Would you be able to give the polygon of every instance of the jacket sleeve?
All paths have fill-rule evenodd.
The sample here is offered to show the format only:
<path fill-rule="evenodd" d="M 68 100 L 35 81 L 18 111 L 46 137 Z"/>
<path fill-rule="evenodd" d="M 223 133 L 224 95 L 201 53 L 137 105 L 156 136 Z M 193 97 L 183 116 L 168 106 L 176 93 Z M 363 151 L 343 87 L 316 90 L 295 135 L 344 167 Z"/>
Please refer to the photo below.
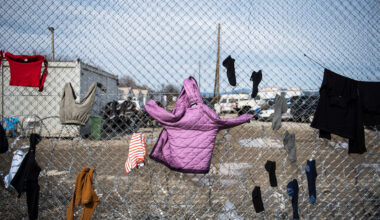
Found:
<path fill-rule="evenodd" d="M 234 118 L 222 119 L 211 109 L 207 107 L 208 108 L 204 108 L 204 109 L 206 113 L 217 125 L 219 129 L 224 129 L 231 128 L 250 121 L 250 119 L 254 116 L 250 114 L 244 114 L 238 117 Z"/>
<path fill-rule="evenodd" d="M 170 126 L 175 124 L 176 122 L 182 118 L 186 110 L 187 109 L 183 106 L 177 106 L 176 110 L 172 112 L 169 112 L 162 108 L 157 105 L 155 101 L 151 100 L 149 100 L 145 106 L 145 109 L 148 113 L 151 116 L 156 120 L 161 123 L 161 124 Z"/>

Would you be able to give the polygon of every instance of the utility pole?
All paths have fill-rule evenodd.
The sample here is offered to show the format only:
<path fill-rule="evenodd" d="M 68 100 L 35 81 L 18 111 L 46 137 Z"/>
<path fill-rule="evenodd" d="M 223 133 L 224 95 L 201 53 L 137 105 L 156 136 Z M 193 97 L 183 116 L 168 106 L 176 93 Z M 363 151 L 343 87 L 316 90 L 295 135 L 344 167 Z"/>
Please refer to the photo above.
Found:
<path fill-rule="evenodd" d="M 199 91 L 201 88 L 200 80 L 201 82 L 200 71 L 201 65 L 199 61 L 199 68 L 198 75 L 199 77 L 198 81 Z"/>
<path fill-rule="evenodd" d="M 216 98 L 216 103 L 219 103 L 219 69 L 220 51 L 220 24 L 218 24 L 218 29 L 217 46 L 217 57 L 216 72 L 215 79 L 214 94 L 214 98 Z"/>
<path fill-rule="evenodd" d="M 51 57 L 52 62 L 54 62 L 54 28 L 52 27 L 48 27 L 48 29 L 51 33 L 51 48 L 52 52 Z"/>

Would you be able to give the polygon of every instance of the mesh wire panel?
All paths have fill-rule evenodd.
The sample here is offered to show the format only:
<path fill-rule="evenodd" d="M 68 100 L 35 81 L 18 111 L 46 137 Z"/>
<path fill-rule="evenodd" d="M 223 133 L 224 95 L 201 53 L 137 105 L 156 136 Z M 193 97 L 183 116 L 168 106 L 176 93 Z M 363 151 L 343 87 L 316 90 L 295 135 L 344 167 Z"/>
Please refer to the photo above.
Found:
<path fill-rule="evenodd" d="M 1 120 L 16 116 L 19 120 L 14 138 L 8 133 L 11 150 L 1 155 L 0 169 L 3 176 L 9 172 L 14 151 L 28 144 L 30 132 L 42 134 L 43 140 L 37 147 L 37 161 L 42 169 L 39 179 L 40 186 L 39 219 L 64 219 L 73 194 L 76 176 L 84 166 L 95 168 L 94 188 L 101 201 L 93 214 L 93 219 L 238 219 L 288 219 L 292 217 L 291 199 L 286 192 L 286 184 L 294 178 L 299 182 L 299 214 L 302 219 L 380 219 L 379 145 L 380 135 L 377 128 L 366 128 L 365 133 L 367 152 L 362 155 L 347 155 L 348 140 L 335 135 L 329 140 L 319 138 L 318 131 L 309 127 L 318 101 L 318 91 L 322 81 L 324 67 L 345 76 L 361 81 L 380 81 L 379 30 L 380 1 L 300 1 L 244 0 L 152 1 L 83 1 L 69 0 L 47 1 L 11 1 L 0 3 L 0 48 L 15 54 L 42 54 L 49 60 L 49 72 L 43 92 L 39 93 L 36 88 L 9 86 L 10 72 L 8 61 L 3 60 L 1 68 Z M 196 77 L 205 102 L 223 118 L 231 118 L 244 113 L 259 113 L 250 103 L 255 102 L 261 111 L 251 122 L 218 133 L 209 174 L 184 174 L 173 171 L 147 157 L 145 166 L 126 174 L 124 164 L 127 158 L 132 132 L 143 132 L 146 137 L 147 155 L 151 152 L 163 128 L 144 111 L 144 103 L 150 99 L 159 100 L 166 109 L 172 109 L 184 79 L 190 76 Z M 86 126 L 62 125 L 59 120 L 59 104 L 65 82 L 71 83 L 79 101 L 84 97 L 91 83 L 100 82 L 107 88 L 107 92 L 97 90 L 91 118 Z M 28 218 L 25 194 L 19 199 L 13 189 L 0 189 L 1 216 L 5 219 L 17 219 Z M 282 115 L 282 127 L 275 132 L 271 127 L 273 97 L 282 92 L 286 93 L 289 109 Z M 310 205 L 305 167 L 307 159 L 316 159 L 318 177 L 316 182 L 317 202 Z M 240 94 L 240 96 L 221 96 L 218 104 L 213 96 L 217 56 L 218 24 L 220 24 L 220 76 L 219 90 L 221 94 Z M 291 164 L 283 144 L 283 136 L 286 130 L 296 135 L 297 162 Z M 221 64 L 229 54 L 235 59 L 237 87 L 229 86 L 225 69 Z M 259 97 L 254 102 L 250 97 L 252 86 L 251 73 L 262 69 L 263 78 L 259 86 Z M 252 203 L 252 189 L 260 185 L 265 212 L 256 213 Z M 276 161 L 277 187 L 270 187 L 268 174 L 264 168 L 267 160 Z M 116 111 L 125 117 L 110 118 L 114 111 L 111 103 L 119 100 Z M 51 33 L 47 27 L 54 27 L 54 62 L 51 50 Z M 116 87 L 131 87 L 129 93 Z M 79 216 L 83 208 L 76 208 L 75 216 Z M 234 207 L 226 207 L 228 200 Z"/>

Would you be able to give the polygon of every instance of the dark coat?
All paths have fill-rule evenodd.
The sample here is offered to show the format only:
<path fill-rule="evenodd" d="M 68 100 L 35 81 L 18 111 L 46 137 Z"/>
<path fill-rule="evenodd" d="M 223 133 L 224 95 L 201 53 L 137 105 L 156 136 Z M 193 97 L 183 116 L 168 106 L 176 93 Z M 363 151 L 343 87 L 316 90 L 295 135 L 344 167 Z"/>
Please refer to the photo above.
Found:
<path fill-rule="evenodd" d="M 35 153 L 36 145 L 41 139 L 38 134 L 31 134 L 30 139 L 30 148 L 28 152 L 22 162 L 17 172 L 11 182 L 11 185 L 16 189 L 18 193 L 18 197 L 21 197 L 22 192 L 26 192 L 29 219 L 38 219 L 38 209 L 39 195 L 40 187 L 38 183 L 38 177 L 41 170 L 35 159 Z"/>
<path fill-rule="evenodd" d="M 4 128 L 0 125 L 0 153 L 4 153 L 8 151 L 8 142 Z"/>

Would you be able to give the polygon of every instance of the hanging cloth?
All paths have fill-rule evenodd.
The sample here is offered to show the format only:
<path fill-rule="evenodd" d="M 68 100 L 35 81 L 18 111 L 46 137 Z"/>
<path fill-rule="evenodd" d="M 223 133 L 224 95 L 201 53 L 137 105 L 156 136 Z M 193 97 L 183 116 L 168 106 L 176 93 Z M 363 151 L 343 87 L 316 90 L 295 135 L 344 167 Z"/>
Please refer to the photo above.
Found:
<path fill-rule="evenodd" d="M 17 150 L 13 152 L 14 155 L 12 159 L 11 166 L 9 173 L 4 178 L 4 182 L 5 188 L 9 188 L 11 182 L 13 178 L 17 172 L 25 156 L 25 154 L 24 152 L 20 150 Z"/>
<path fill-rule="evenodd" d="M 31 134 L 30 139 L 30 147 L 28 152 L 22 161 L 22 162 L 11 182 L 11 185 L 15 188 L 18 193 L 18 197 L 21 197 L 22 192 L 26 192 L 26 196 L 28 209 L 28 215 L 30 220 L 38 219 L 38 208 L 40 187 L 38 183 L 38 177 L 41 170 L 35 159 L 35 155 L 36 145 L 40 142 L 41 138 L 38 134 Z"/>
<path fill-rule="evenodd" d="M 71 83 L 66 83 L 63 90 L 60 103 L 59 117 L 62 124 L 85 125 L 90 117 L 92 108 L 94 101 L 96 93 L 96 87 L 100 87 L 102 91 L 106 92 L 106 88 L 100 83 L 94 82 L 90 87 L 87 93 L 79 104 L 75 102 L 76 96 Z"/>
<path fill-rule="evenodd" d="M 89 220 L 98 204 L 99 200 L 92 186 L 92 180 L 94 169 L 90 168 L 84 167 L 81 172 L 77 175 L 74 193 L 68 209 L 67 210 L 67 220 L 74 220 L 74 206 L 82 205 L 83 203 L 84 207 L 82 214 L 80 218 L 82 220 Z"/>
<path fill-rule="evenodd" d="M 14 55 L 8 52 L 5 53 L 5 58 L 8 60 L 10 69 L 10 81 L 9 85 L 15 86 L 38 87 L 40 92 L 42 93 L 45 80 L 48 74 L 48 62 L 44 56 L 38 55 Z M 41 77 L 41 67 L 43 62 L 44 64 L 44 69 Z"/>
<path fill-rule="evenodd" d="M 0 66 L 1 68 L 2 61 L 4 57 L 3 56 L 3 50 L 0 50 Z"/>
<path fill-rule="evenodd" d="M 127 160 L 125 164 L 125 169 L 126 173 L 128 173 L 133 169 L 137 167 L 138 168 L 144 166 L 144 160 L 146 152 L 145 135 L 142 133 L 133 133 L 130 143 L 129 147 L 129 151 Z"/>
<path fill-rule="evenodd" d="M 210 108 L 204 104 L 196 81 L 192 76 L 183 81 L 183 88 L 176 102 L 176 104 L 172 112 L 168 112 L 164 109 L 158 106 L 156 102 L 152 100 L 148 101 L 144 109 L 156 120 L 162 124 L 163 126 L 160 136 L 151 153 L 150 158 L 165 165 L 173 170 L 185 173 L 208 173 L 210 168 L 211 160 L 217 134 L 219 130 L 231 128 L 250 121 L 253 115 L 245 114 L 235 118 L 222 119 Z"/>
<path fill-rule="evenodd" d="M 348 154 L 353 153 L 362 154 L 366 152 L 364 126 L 373 126 L 380 125 L 380 82 L 375 82 L 359 81 L 346 77 L 325 68 L 322 84 L 319 91 L 320 97 L 314 116 L 311 127 L 319 129 L 321 138 L 331 139 L 331 133 L 349 139 Z"/>
<path fill-rule="evenodd" d="M 4 129 L 0 123 L 0 153 L 4 153 L 8 151 L 9 143 L 8 145 L 8 140 L 6 136 L 6 133 Z"/>

